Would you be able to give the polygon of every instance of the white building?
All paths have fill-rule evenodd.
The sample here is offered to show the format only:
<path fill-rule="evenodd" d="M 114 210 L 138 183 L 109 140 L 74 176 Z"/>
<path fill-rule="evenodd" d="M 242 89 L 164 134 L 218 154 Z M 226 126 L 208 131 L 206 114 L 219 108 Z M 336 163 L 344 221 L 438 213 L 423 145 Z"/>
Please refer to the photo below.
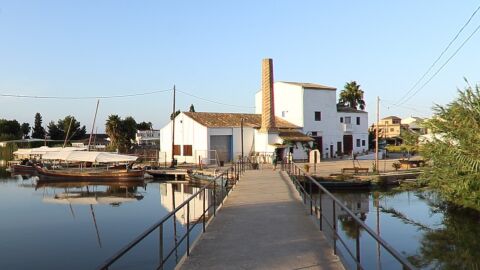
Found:
<path fill-rule="evenodd" d="M 137 131 L 135 140 L 138 145 L 157 145 L 159 144 L 160 136 L 160 130 L 150 129 L 152 130 L 139 130 Z"/>
<path fill-rule="evenodd" d="M 337 106 L 337 101 L 336 88 L 312 83 L 284 82 L 276 82 L 274 85 L 274 93 L 275 115 L 292 123 L 300 127 L 303 133 L 312 136 L 315 140 L 315 147 L 321 151 L 323 158 L 336 157 L 340 153 L 347 154 L 364 152 L 368 150 L 368 114 L 367 112 L 345 107 Z M 261 113 L 262 95 L 259 91 L 255 97 L 255 103 L 256 113 Z"/>
<path fill-rule="evenodd" d="M 264 59 L 262 65 L 262 90 L 255 95 L 256 114 L 189 112 L 183 112 L 175 118 L 175 134 L 173 150 L 175 159 L 179 162 L 210 164 L 214 161 L 236 161 L 243 151 L 244 156 L 254 157 L 271 156 L 273 152 L 282 157 L 289 153 L 294 160 L 306 160 L 310 149 L 314 147 L 320 150 L 323 158 L 335 157 L 341 154 L 347 154 L 364 152 L 368 150 L 368 116 L 366 112 L 344 107 L 337 107 L 336 88 L 310 83 L 279 82 L 273 83 L 273 65 L 271 59 Z M 161 142 L 160 149 L 166 160 L 172 160 L 172 138 L 173 124 L 171 120 L 160 132 Z M 243 120 L 243 137 L 241 130 Z"/>
<path fill-rule="evenodd" d="M 195 112 L 182 112 L 175 119 L 175 130 L 174 151 L 175 159 L 180 163 L 195 163 L 210 164 L 219 161 L 225 162 L 238 160 L 242 153 L 242 118 L 243 120 L 243 150 L 244 156 L 249 156 L 270 154 L 277 148 L 283 144 L 288 142 L 290 148 L 287 150 L 292 151 L 294 159 L 306 158 L 305 151 L 302 146 L 302 142 L 305 144 L 313 140 L 299 131 L 299 127 L 277 117 L 276 120 L 276 126 L 278 130 L 277 137 L 270 135 L 270 144 L 268 141 L 268 134 L 260 133 L 261 123 L 261 114 L 223 113 Z M 172 146 L 172 120 L 166 126 L 161 129 L 160 133 L 161 139 L 160 151 L 166 154 L 166 160 L 171 160 Z"/>

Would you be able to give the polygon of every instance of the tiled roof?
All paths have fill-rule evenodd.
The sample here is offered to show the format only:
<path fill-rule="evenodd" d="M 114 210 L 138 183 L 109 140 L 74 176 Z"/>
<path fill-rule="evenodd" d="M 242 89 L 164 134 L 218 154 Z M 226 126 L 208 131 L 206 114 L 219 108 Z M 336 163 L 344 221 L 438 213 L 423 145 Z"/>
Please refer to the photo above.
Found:
<path fill-rule="evenodd" d="M 260 128 L 261 124 L 261 114 L 228 113 L 222 113 L 200 112 L 182 112 L 186 115 L 202 125 L 209 127 L 240 127 L 242 117 L 244 120 L 244 126 L 256 128 Z M 280 129 L 297 129 L 301 127 L 299 127 L 289 122 L 278 117 L 275 117 L 276 127 Z"/>
<path fill-rule="evenodd" d="M 337 110 L 338 112 L 353 113 L 367 113 L 366 111 L 358 110 L 350 107 L 339 105 L 337 105 Z"/>
<path fill-rule="evenodd" d="M 306 135 L 301 132 L 297 131 L 281 131 L 280 130 L 279 135 L 282 139 L 291 141 L 296 142 L 309 142 L 315 140 L 309 136 Z"/>
<path fill-rule="evenodd" d="M 380 119 L 382 120 L 393 119 L 402 119 L 396 116 L 389 116 L 384 118 Z"/>
<path fill-rule="evenodd" d="M 336 88 L 334 87 L 327 86 L 314 83 L 296 82 L 292 82 L 282 81 L 280 82 L 285 83 L 300 86 L 304 88 L 313 89 L 323 90 L 327 90 L 336 91 Z"/>

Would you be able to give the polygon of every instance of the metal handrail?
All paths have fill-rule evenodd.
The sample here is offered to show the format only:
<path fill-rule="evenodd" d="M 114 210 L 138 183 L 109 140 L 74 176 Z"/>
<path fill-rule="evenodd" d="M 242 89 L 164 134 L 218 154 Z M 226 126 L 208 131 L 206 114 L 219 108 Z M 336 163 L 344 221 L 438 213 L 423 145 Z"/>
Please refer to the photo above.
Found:
<path fill-rule="evenodd" d="M 304 194 L 304 204 L 306 204 L 306 196 L 309 195 L 310 205 L 310 214 L 313 215 L 312 204 L 313 199 L 312 196 L 312 189 L 311 187 L 312 183 L 316 186 L 332 200 L 333 206 L 333 228 L 326 218 L 327 224 L 332 228 L 334 236 L 334 252 L 336 255 L 336 237 L 343 244 L 350 256 L 354 259 L 358 269 L 362 269 L 360 258 L 360 244 L 359 233 L 357 233 L 356 246 L 356 255 L 354 256 L 343 240 L 339 236 L 336 229 L 335 205 L 338 205 L 351 218 L 356 222 L 358 232 L 360 227 L 361 227 L 382 246 L 402 265 L 404 269 L 417 269 L 409 262 L 396 250 L 391 246 L 382 238 L 369 227 L 346 206 L 317 181 L 306 172 L 293 162 L 291 162 L 286 164 L 286 170 L 289 176 L 302 176 L 310 181 L 310 194 L 307 194 L 306 188 L 301 185 L 297 179 L 292 178 L 292 181 L 297 181 Z M 323 218 L 322 203 L 320 199 L 320 214 L 319 218 L 320 226 L 320 230 L 322 230 L 322 216 Z M 315 216 L 317 212 L 317 206 L 315 203 Z"/>
<path fill-rule="evenodd" d="M 158 268 L 162 269 L 164 264 L 187 237 L 187 257 L 190 252 L 190 243 L 189 234 L 198 223 L 198 219 L 194 225 L 190 227 L 189 220 L 190 213 L 187 214 L 187 229 L 185 234 L 172 249 L 164 259 L 163 256 L 163 224 L 179 211 L 186 205 L 189 213 L 190 201 L 197 197 L 201 192 L 205 195 L 206 189 L 213 184 L 214 189 L 213 198 L 213 204 L 209 203 L 208 207 L 205 206 L 205 199 L 203 205 L 204 207 L 203 212 L 200 218 L 203 220 L 203 232 L 205 232 L 206 224 L 206 215 L 213 205 L 213 215 L 216 216 L 216 198 L 215 189 L 217 180 L 222 179 L 222 196 L 219 206 L 223 205 L 223 201 L 231 189 L 225 194 L 223 194 L 223 180 L 226 175 L 227 184 L 229 179 L 233 179 L 235 185 L 239 180 L 241 175 L 246 169 L 247 163 L 240 161 L 238 161 L 218 175 L 214 179 L 210 180 L 197 191 L 173 210 L 134 239 L 113 255 L 104 261 L 97 269 L 107 269 L 130 250 L 138 244 L 145 238 L 158 228 L 160 228 L 160 233 L 161 255 L 160 264 Z"/>

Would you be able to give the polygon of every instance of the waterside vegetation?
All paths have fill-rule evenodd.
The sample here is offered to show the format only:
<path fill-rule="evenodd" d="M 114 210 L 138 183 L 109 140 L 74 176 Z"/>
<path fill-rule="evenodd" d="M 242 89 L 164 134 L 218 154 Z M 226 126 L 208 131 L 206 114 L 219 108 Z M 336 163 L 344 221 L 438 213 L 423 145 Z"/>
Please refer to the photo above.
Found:
<path fill-rule="evenodd" d="M 452 102 L 444 106 L 436 105 L 434 108 L 434 115 L 431 120 L 427 121 L 426 125 L 435 135 L 433 139 L 422 147 L 422 153 L 424 157 L 430 161 L 432 166 L 427 167 L 422 175 L 422 179 L 432 188 L 438 191 L 441 196 L 448 201 L 460 206 L 473 208 L 480 211 L 480 136 L 478 132 L 480 128 L 480 89 L 478 85 L 474 87 L 470 86 L 463 90 L 458 91 L 459 96 Z"/>

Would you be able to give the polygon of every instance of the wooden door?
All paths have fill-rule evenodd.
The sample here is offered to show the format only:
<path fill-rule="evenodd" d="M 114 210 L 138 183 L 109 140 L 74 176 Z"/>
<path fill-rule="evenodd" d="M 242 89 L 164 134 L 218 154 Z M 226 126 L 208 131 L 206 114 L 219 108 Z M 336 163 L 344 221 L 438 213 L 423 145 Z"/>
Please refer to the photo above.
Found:
<path fill-rule="evenodd" d="M 352 153 L 353 147 L 353 136 L 351 135 L 344 135 L 343 137 L 344 153 L 348 155 L 350 155 Z"/>
<path fill-rule="evenodd" d="M 320 155 L 322 156 L 323 150 L 323 141 L 321 136 L 316 136 L 318 137 L 314 137 L 315 143 L 316 144 L 316 148 L 314 149 L 318 149 L 320 151 Z"/>

